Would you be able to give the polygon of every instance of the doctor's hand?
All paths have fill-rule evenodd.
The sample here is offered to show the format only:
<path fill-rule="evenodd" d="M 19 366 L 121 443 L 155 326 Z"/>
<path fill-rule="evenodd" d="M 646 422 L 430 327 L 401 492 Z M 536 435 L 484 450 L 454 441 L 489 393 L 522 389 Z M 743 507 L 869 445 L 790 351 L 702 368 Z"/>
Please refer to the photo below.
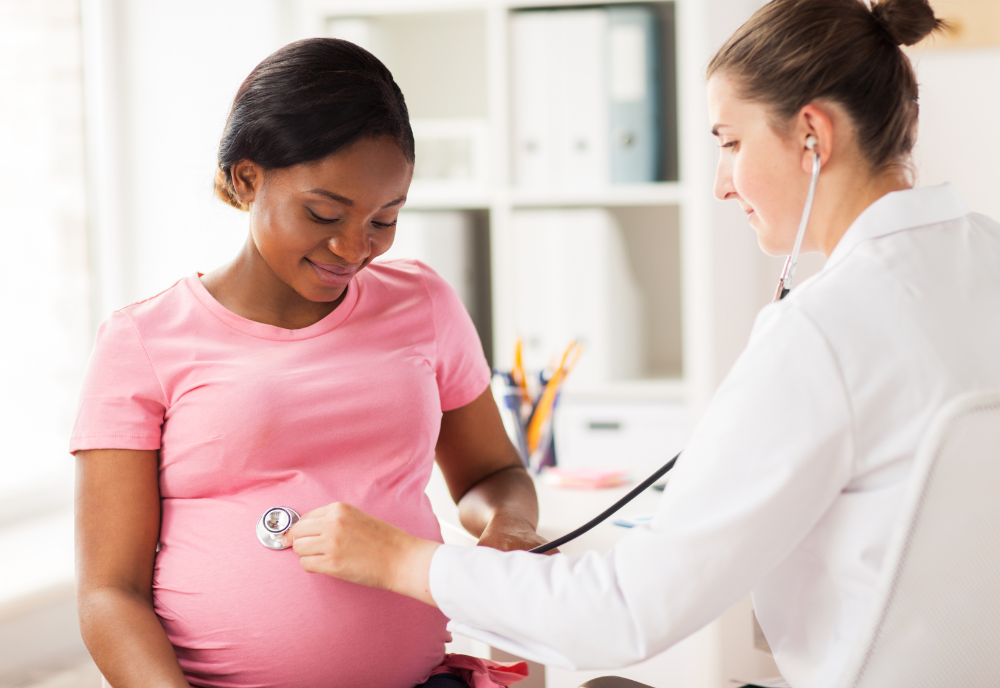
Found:
<path fill-rule="evenodd" d="M 305 514 L 283 537 L 283 544 L 290 546 L 299 557 L 302 568 L 309 572 L 320 573 L 358 584 L 384 589 L 412 597 L 432 606 L 436 606 L 429 592 L 429 575 L 431 559 L 439 544 L 415 537 L 392 525 L 368 515 L 347 503 L 334 503 Z"/>

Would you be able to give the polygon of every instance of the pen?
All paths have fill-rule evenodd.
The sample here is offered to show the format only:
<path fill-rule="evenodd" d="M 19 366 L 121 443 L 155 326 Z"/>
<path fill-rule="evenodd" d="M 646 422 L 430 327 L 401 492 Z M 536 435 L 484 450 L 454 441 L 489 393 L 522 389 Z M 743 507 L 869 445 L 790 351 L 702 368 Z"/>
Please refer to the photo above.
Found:
<path fill-rule="evenodd" d="M 578 361 L 582 348 L 578 343 L 574 342 L 567 347 L 563 354 L 559 365 L 546 384 L 529 422 L 527 433 L 527 443 L 529 451 L 532 454 L 537 450 L 542 438 L 543 426 L 550 418 L 561 383 Z"/>

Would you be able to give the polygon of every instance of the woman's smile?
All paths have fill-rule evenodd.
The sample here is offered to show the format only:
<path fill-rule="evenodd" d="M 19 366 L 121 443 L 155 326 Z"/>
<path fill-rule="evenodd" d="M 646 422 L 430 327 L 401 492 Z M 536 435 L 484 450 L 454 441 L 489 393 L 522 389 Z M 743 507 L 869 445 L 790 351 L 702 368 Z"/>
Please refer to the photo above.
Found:
<path fill-rule="evenodd" d="M 358 271 L 360 266 L 354 267 L 350 267 L 333 264 L 324 263 L 305 258 L 306 261 L 314 271 L 321 282 L 327 286 L 338 287 L 342 287 L 347 285 Z"/>

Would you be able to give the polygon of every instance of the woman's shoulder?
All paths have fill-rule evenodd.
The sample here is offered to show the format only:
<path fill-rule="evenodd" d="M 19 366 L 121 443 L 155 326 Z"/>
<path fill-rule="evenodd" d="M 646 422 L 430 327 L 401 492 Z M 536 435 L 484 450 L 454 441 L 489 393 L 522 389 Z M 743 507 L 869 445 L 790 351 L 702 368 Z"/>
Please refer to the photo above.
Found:
<path fill-rule="evenodd" d="M 102 330 L 117 330 L 127 326 L 138 333 L 170 323 L 177 323 L 179 318 L 183 319 L 184 314 L 189 313 L 196 299 L 186 283 L 191 279 L 197 279 L 197 276 L 190 276 L 177 281 L 170 286 L 155 294 L 117 309 L 101 325 Z"/>
<path fill-rule="evenodd" d="M 365 272 L 361 298 L 377 309 L 384 307 L 398 310 L 400 305 L 406 305 L 411 312 L 415 309 L 427 315 L 439 333 L 455 325 L 473 327 L 467 311 L 459 295 L 449 282 L 429 266 L 419 260 L 407 259 L 373 262 Z"/>
<path fill-rule="evenodd" d="M 363 273 L 365 281 L 377 284 L 397 294 L 401 291 L 420 297 L 436 300 L 444 292 L 454 291 L 451 287 L 434 269 L 417 259 L 392 259 L 372 262 Z"/>

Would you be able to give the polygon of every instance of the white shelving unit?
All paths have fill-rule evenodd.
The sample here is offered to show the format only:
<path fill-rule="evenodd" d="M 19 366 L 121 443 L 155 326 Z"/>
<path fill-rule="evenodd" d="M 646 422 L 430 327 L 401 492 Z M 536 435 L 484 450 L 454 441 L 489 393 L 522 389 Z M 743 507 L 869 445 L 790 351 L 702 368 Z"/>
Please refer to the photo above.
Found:
<path fill-rule="evenodd" d="M 454 184 L 414 182 L 406 209 L 475 211 L 488 218 L 490 255 L 493 365 L 509 366 L 515 336 L 513 219 L 517 211 L 566 208 L 607 208 L 625 234 L 630 261 L 648 307 L 657 309 L 646 335 L 650 361 L 640 379 L 568 390 L 564 396 L 597 403 L 684 403 L 694 421 L 745 343 L 756 312 L 768 301 L 778 269 L 775 261 L 762 256 L 740 210 L 716 203 L 711 192 L 717 149 L 709 133 L 703 71 L 715 48 L 760 5 L 760 0 L 679 0 L 643 3 L 672 10 L 675 59 L 671 83 L 676 92 L 676 181 L 558 190 L 519 188 L 512 183 L 512 107 L 510 17 L 515 10 L 581 5 L 569 0 L 295 0 L 291 5 L 287 39 L 336 34 L 349 39 L 359 23 L 368 48 L 387 64 L 402 89 L 414 120 L 479 120 L 486 130 L 486 175 Z M 754 649 L 750 607 L 747 599 L 693 637 L 640 666 L 617 673 L 660 687 L 717 688 L 734 685 L 729 680 L 760 678 L 775 673 L 769 657 Z M 576 525 L 612 499 L 608 493 L 570 498 L 541 488 L 543 526 L 554 532 Z M 571 688 L 597 673 L 546 669 L 549 688 Z M 614 539 L 616 531 L 611 527 L 603 537 Z"/>
<path fill-rule="evenodd" d="M 664 399 L 676 400 L 678 387 L 686 382 L 680 281 L 681 221 L 687 193 L 683 184 L 671 182 L 554 190 L 517 187 L 511 183 L 511 47 L 509 39 L 510 12 L 539 5 L 482 0 L 393 2 L 367 2 L 313 1 L 300 3 L 297 15 L 298 35 L 338 35 L 366 46 L 388 65 L 405 94 L 413 121 L 480 119 L 487 132 L 486 173 L 477 180 L 452 183 L 414 181 L 407 205 L 408 210 L 478 210 L 488 212 L 492 285 L 492 348 L 496 367 L 508 367 L 517 330 L 512 293 L 515 278 L 511 221 L 517 211 L 564 208 L 608 208 L 622 227 L 632 265 L 645 298 L 646 319 L 653 323 L 645 337 L 649 360 L 642 366 L 643 400 L 655 399 L 658 387 Z M 664 99 L 674 120 L 672 93 Z M 671 9 L 672 3 L 651 3 Z M 656 249 L 652 256 L 646 255 L 651 245 Z M 609 392 L 620 398 L 623 392 Z"/>

